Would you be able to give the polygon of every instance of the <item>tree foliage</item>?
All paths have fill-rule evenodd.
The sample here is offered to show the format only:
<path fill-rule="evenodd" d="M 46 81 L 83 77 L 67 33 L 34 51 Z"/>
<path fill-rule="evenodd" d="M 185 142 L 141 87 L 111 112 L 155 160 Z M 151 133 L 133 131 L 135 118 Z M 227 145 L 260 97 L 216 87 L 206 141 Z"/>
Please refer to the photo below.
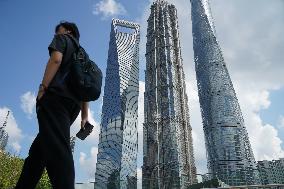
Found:
<path fill-rule="evenodd" d="M 3 189 L 10 189 L 15 187 L 21 173 L 24 162 L 24 160 L 18 157 L 12 155 L 8 153 L 4 153 L 0 151 L 0 188 Z M 46 169 L 43 174 L 42 177 L 38 183 L 36 189 L 52 189 L 49 179 Z"/>

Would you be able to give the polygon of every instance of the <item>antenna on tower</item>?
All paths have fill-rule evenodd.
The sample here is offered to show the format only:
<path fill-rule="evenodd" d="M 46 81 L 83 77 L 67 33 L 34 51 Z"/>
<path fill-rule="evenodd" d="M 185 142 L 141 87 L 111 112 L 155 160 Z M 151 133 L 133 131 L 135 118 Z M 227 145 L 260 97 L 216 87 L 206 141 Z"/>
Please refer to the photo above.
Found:
<path fill-rule="evenodd" d="M 10 114 L 10 110 L 8 110 L 5 120 L 2 127 L 0 128 L 2 128 L 6 127 L 9 114 Z"/>

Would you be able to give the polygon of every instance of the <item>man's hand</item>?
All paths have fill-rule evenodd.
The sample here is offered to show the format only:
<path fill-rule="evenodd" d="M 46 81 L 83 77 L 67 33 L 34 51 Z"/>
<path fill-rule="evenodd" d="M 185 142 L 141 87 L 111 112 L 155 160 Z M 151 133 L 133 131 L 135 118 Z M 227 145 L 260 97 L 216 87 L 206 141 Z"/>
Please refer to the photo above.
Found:
<path fill-rule="evenodd" d="M 82 119 L 81 124 L 81 128 L 84 129 L 84 126 L 85 124 L 88 120 L 88 109 L 89 105 L 88 102 L 82 102 L 81 105 L 81 121 Z"/>
<path fill-rule="evenodd" d="M 37 96 L 37 100 L 40 100 L 44 94 L 46 92 L 43 90 L 39 90 Z"/>
<path fill-rule="evenodd" d="M 38 93 L 37 98 L 37 100 L 40 100 L 44 94 L 47 88 L 46 87 L 44 84 L 40 84 Z"/>
<path fill-rule="evenodd" d="M 81 122 L 81 128 L 84 129 L 86 129 L 84 127 L 85 123 L 89 120 L 87 119 L 82 119 Z"/>

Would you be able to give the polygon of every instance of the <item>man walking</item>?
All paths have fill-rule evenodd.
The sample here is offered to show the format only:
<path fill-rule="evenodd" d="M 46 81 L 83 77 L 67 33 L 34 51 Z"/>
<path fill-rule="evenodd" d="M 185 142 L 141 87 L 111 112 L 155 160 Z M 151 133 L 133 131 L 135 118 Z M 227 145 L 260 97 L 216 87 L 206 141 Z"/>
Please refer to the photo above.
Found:
<path fill-rule="evenodd" d="M 36 103 L 36 110 L 39 127 L 39 132 L 32 144 L 30 148 L 28 157 L 25 160 L 21 175 L 16 186 L 16 189 L 34 189 L 42 175 L 45 167 L 46 167 L 51 183 L 54 189 L 74 189 L 75 181 L 75 175 L 73 158 L 70 146 L 70 127 L 75 120 L 81 109 L 81 128 L 88 120 L 88 102 L 82 102 L 77 99 L 68 88 L 65 79 L 68 72 L 69 65 L 72 55 L 76 50 L 76 45 L 74 41 L 79 44 L 79 39 L 80 35 L 76 24 L 68 22 L 62 22 L 55 27 L 55 35 L 51 43 L 48 48 L 50 56 L 45 71 L 42 82 L 39 87 Z M 71 37 L 76 39 L 72 41 Z"/>

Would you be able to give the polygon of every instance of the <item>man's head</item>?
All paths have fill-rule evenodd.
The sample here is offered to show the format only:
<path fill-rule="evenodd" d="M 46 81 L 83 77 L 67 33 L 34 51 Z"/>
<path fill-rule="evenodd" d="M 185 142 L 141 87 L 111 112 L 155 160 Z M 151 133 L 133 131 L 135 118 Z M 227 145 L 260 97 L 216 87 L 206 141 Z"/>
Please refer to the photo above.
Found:
<path fill-rule="evenodd" d="M 56 34 L 68 34 L 68 33 L 75 37 L 79 42 L 80 35 L 79 31 L 75 23 L 73 23 L 64 21 L 62 22 L 61 22 L 56 26 L 55 31 Z"/>

